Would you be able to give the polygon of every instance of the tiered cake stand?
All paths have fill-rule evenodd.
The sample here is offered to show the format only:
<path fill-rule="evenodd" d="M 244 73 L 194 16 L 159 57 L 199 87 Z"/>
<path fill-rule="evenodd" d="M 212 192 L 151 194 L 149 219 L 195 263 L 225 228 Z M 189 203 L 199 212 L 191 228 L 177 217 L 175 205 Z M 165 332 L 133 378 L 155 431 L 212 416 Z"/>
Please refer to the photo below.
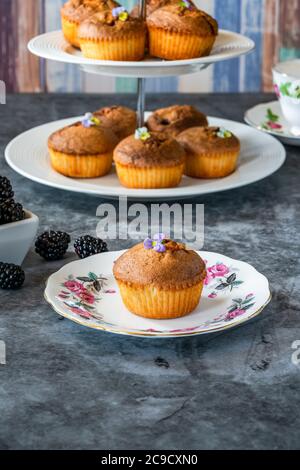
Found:
<path fill-rule="evenodd" d="M 105 197 L 117 197 L 121 195 L 139 199 L 150 198 L 171 198 L 186 197 L 226 190 L 249 184 L 264 178 L 278 170 L 285 160 L 285 151 L 281 144 L 273 138 L 243 124 L 216 118 L 209 118 L 210 124 L 225 127 L 236 133 L 241 140 L 242 148 L 239 168 L 232 176 L 219 180 L 200 180 L 184 177 L 180 187 L 160 190 L 140 190 L 128 189 L 121 186 L 114 172 L 102 178 L 87 180 L 77 180 L 65 177 L 57 173 L 51 168 L 47 151 L 47 138 L 53 132 L 64 126 L 76 121 L 78 117 L 71 119 L 53 122 L 30 130 L 19 136 L 10 143 L 6 150 L 6 158 L 9 165 L 15 170 L 24 176 L 39 183 L 58 188 L 77 192 L 98 195 Z M 144 124 L 145 114 L 145 80 L 152 77 L 177 76 L 199 72 L 214 63 L 235 58 L 250 53 L 255 47 L 254 41 L 239 34 L 221 29 L 218 38 L 210 56 L 194 59 L 170 61 L 148 58 L 140 62 L 120 62 L 95 60 L 84 58 L 80 52 L 68 44 L 65 40 L 62 31 L 57 31 L 44 34 L 32 39 L 28 46 L 32 53 L 42 58 L 78 65 L 86 72 L 101 75 L 108 75 L 112 77 L 133 77 L 138 79 L 138 91 L 137 108 L 140 126 Z M 140 0 L 140 6 L 141 14 L 145 14 L 145 0 Z"/>

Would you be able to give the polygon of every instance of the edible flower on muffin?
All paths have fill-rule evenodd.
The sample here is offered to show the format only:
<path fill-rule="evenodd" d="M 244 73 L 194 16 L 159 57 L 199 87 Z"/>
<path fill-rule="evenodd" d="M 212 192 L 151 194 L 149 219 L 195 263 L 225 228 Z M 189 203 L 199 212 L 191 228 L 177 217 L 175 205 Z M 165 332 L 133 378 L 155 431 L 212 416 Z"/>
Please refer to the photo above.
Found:
<path fill-rule="evenodd" d="M 226 130 L 226 129 L 222 127 L 218 129 L 217 134 L 216 132 L 217 137 L 221 138 L 225 139 L 223 138 L 228 138 L 232 137 L 232 133 L 228 130 Z"/>
<path fill-rule="evenodd" d="M 180 0 L 179 3 L 179 4 L 181 8 L 181 9 L 185 10 L 186 9 L 191 10 L 195 7 L 187 0 Z"/>
<path fill-rule="evenodd" d="M 101 123 L 100 119 L 99 119 L 91 113 L 86 113 L 81 121 L 82 125 L 86 128 L 89 128 L 93 126 L 97 126 L 101 124 Z"/>
<path fill-rule="evenodd" d="M 167 241 L 166 238 L 165 234 L 161 233 L 157 233 L 159 234 L 154 235 L 153 239 L 147 238 L 144 242 L 144 248 L 150 250 L 148 249 L 152 249 L 157 252 L 162 253 L 166 251 L 165 242 Z"/>
<path fill-rule="evenodd" d="M 143 128 L 138 128 L 135 133 L 135 138 L 136 140 L 140 140 L 144 142 L 150 138 L 151 138 L 151 135 L 147 127 L 141 127 Z"/>
<path fill-rule="evenodd" d="M 128 17 L 129 17 L 129 13 L 127 11 L 124 7 L 120 6 L 113 9 L 112 12 L 113 17 L 119 19 L 119 20 L 124 22 L 127 21 Z"/>

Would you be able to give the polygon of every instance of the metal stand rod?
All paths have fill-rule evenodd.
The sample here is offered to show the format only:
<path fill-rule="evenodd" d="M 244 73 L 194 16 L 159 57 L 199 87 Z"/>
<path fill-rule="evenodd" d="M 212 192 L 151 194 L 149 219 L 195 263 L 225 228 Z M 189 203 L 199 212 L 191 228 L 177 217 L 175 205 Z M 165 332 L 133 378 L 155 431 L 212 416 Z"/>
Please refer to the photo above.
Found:
<path fill-rule="evenodd" d="M 138 78 L 138 99 L 137 106 L 138 122 L 138 126 L 143 128 L 144 124 L 145 104 L 145 95 L 146 79 L 144 78 Z M 146 0 L 139 0 L 139 13 L 140 17 L 144 20 L 146 19 Z"/>
<path fill-rule="evenodd" d="M 138 101 L 137 105 L 138 123 L 138 127 L 143 127 L 144 125 L 145 105 L 145 88 L 146 82 L 145 78 L 138 78 Z"/>

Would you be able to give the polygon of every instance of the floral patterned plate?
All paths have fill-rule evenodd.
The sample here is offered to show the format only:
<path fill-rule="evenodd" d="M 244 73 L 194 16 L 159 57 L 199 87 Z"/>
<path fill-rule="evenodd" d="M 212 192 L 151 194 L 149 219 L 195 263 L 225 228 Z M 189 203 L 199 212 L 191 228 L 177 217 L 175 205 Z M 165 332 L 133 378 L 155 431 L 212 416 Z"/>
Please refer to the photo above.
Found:
<path fill-rule="evenodd" d="M 155 337 L 169 337 L 186 336 L 216 332 L 237 326 L 257 316 L 267 305 L 271 301 L 271 296 L 268 280 L 247 263 L 237 261 L 216 253 L 204 252 L 199 253 L 206 262 L 208 274 L 202 298 L 198 307 L 192 314 L 182 318 L 171 320 L 155 320 L 147 319 L 133 315 L 127 310 L 122 302 L 120 294 L 112 273 L 113 263 L 124 251 L 104 253 L 65 265 L 61 270 L 51 276 L 48 281 L 45 292 L 45 298 L 57 313 L 77 323 L 91 328 L 114 333 L 134 336 Z"/>
<path fill-rule="evenodd" d="M 262 131 L 273 135 L 280 139 L 285 144 L 296 146 L 300 146 L 300 137 L 297 137 L 291 133 L 290 126 L 283 116 L 279 101 L 274 101 L 272 102 L 258 105 L 248 110 L 245 115 L 245 122 L 250 125 L 250 126 Z"/>

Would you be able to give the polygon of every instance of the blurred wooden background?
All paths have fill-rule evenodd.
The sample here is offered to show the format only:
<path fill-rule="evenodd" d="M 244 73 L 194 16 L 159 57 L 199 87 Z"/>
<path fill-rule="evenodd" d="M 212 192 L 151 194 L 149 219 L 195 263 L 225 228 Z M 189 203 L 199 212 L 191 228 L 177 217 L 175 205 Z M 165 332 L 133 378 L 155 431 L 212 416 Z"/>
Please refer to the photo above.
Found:
<path fill-rule="evenodd" d="M 221 63 L 200 74 L 181 77 L 148 80 L 147 87 L 149 91 L 165 92 L 170 91 L 194 92 L 217 91 L 252 91 L 265 90 L 272 90 L 271 66 L 278 61 L 300 56 L 300 0 L 196 0 L 197 5 L 217 18 L 221 28 L 240 32 L 254 39 L 257 47 L 255 52 L 238 60 Z M 60 29 L 60 7 L 65 0 L 0 0 L 0 80 L 5 81 L 8 92 L 39 92 L 43 91 L 60 92 L 84 91 L 89 92 L 130 92 L 136 90 L 136 81 L 132 79 L 117 79 L 84 74 L 77 67 L 54 62 L 40 60 L 32 56 L 27 50 L 27 42 L 34 36 L 45 31 Z M 120 2 L 130 10 L 134 4 L 135 0 L 121 0 Z"/>

